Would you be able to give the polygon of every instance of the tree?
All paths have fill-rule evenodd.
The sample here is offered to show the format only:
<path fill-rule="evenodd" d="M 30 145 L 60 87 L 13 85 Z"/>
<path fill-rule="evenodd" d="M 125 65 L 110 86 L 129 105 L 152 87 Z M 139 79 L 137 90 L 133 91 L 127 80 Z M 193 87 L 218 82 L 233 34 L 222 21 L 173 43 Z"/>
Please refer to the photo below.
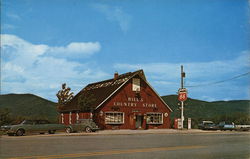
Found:
<path fill-rule="evenodd" d="M 80 110 L 85 112 L 89 112 L 93 113 L 94 109 L 94 103 L 96 100 L 94 97 L 94 95 L 87 92 L 85 92 L 79 96 L 78 101 L 78 105 Z"/>
<path fill-rule="evenodd" d="M 5 108 L 4 109 L 0 109 L 0 127 L 1 125 L 10 124 L 12 122 L 12 118 L 11 118 L 9 109 Z"/>
<path fill-rule="evenodd" d="M 66 83 L 65 83 L 63 84 L 62 85 L 62 89 L 58 91 L 57 95 L 56 93 L 58 100 L 58 105 L 59 107 L 64 106 L 73 98 L 73 92 L 70 92 L 71 89 L 68 87 L 66 87 Z"/>

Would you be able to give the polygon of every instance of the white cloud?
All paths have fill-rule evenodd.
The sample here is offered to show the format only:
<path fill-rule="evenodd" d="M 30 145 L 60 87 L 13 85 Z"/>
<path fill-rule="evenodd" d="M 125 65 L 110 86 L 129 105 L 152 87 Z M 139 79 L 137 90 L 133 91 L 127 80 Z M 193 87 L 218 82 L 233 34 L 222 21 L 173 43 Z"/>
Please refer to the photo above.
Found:
<path fill-rule="evenodd" d="M 4 50 L 5 50 L 5 56 L 14 57 L 19 57 L 18 59 L 22 61 L 26 59 L 33 59 L 38 57 L 36 56 L 40 56 L 42 55 L 55 57 L 75 59 L 84 58 L 94 54 L 95 53 L 99 52 L 101 50 L 101 46 L 99 42 L 73 42 L 69 44 L 66 46 L 58 46 L 38 45 L 34 45 L 14 35 L 4 34 L 2 35 L 1 36 L 2 44 L 1 44 Z M 7 52 L 11 52 L 10 54 L 6 53 Z M 25 59 L 20 59 L 21 57 Z"/>
<path fill-rule="evenodd" d="M 85 56 L 83 57 L 89 56 L 95 53 L 100 51 L 101 47 L 100 43 L 98 42 L 89 42 L 85 43 L 81 42 L 75 42 L 71 43 L 65 47 L 50 47 L 48 50 L 48 54 L 52 56 L 56 56 L 58 57 L 62 56 L 66 57 L 65 56 L 69 57 L 74 56 L 74 57 Z"/>
<path fill-rule="evenodd" d="M 12 63 L 21 67 L 22 66 L 26 66 L 24 67 L 31 66 L 34 60 L 39 56 L 44 54 L 49 47 L 45 45 L 34 45 L 18 37 L 13 35 L 3 34 L 0 38 L 1 38 L 2 56 L 3 60 L 6 61 L 12 61 Z"/>
<path fill-rule="evenodd" d="M 55 100 L 56 98 L 55 94 L 60 88 L 60 84 L 66 82 L 71 87 L 73 91 L 78 91 L 85 85 L 91 81 L 95 80 L 102 79 L 108 75 L 97 67 L 97 66 L 88 62 L 81 61 L 81 63 L 76 61 L 70 61 L 67 55 L 63 58 L 55 56 L 56 55 L 51 56 L 52 53 L 56 53 L 61 52 L 62 54 L 66 54 L 72 53 L 71 56 L 75 56 L 76 55 L 86 57 L 85 53 L 86 54 L 90 55 L 96 52 L 100 51 L 100 44 L 91 42 L 85 43 L 77 43 L 73 42 L 66 46 L 54 47 L 41 44 L 39 45 L 33 44 L 13 35 L 1 35 L 2 61 L 2 78 L 1 76 L 2 84 L 2 93 L 33 93 L 41 96 L 46 98 Z"/>
<path fill-rule="evenodd" d="M 156 89 L 156 90 L 160 90 L 160 94 L 164 95 L 169 94 L 175 94 L 180 86 L 180 66 L 184 64 L 184 71 L 186 72 L 185 85 L 188 86 L 192 85 L 192 86 L 208 84 L 208 83 L 215 82 L 231 78 L 237 75 L 244 73 L 249 72 L 250 64 L 250 51 L 242 51 L 237 58 L 230 60 L 213 61 L 207 62 L 173 63 L 157 63 L 135 64 L 129 64 L 125 63 L 119 64 L 114 64 L 114 68 L 117 70 L 128 71 L 142 69 L 145 71 L 146 76 L 149 81 Z M 228 81 L 227 85 L 223 84 L 223 87 L 218 87 L 218 85 L 209 86 L 205 86 L 200 89 L 200 87 L 189 88 L 191 93 L 191 97 L 196 98 L 201 98 L 201 94 L 208 93 L 202 96 L 205 97 L 210 96 L 210 98 L 202 100 L 219 99 L 222 95 L 214 97 L 220 91 L 226 91 L 231 92 L 232 98 L 237 95 L 235 93 L 243 92 L 249 90 L 249 84 L 247 88 L 246 85 L 248 83 L 242 83 L 236 86 L 229 82 Z M 246 98 L 245 96 L 241 98 Z"/>
<path fill-rule="evenodd" d="M 113 64 L 116 69 L 126 70 L 130 70 L 143 69 L 148 73 L 152 74 L 151 78 L 158 79 L 174 79 L 179 78 L 180 74 L 180 65 L 184 65 L 185 72 L 187 72 L 187 78 L 191 78 L 192 76 L 192 79 L 203 78 L 203 79 L 207 78 L 208 80 L 215 79 L 216 76 L 220 77 L 226 74 L 230 73 L 234 73 L 241 72 L 242 69 L 246 69 L 250 67 L 250 52 L 248 51 L 243 51 L 240 55 L 240 56 L 236 58 L 231 60 L 219 61 L 201 62 L 183 63 L 157 63 L 135 64 L 128 64 L 124 63 L 120 64 Z"/>
<path fill-rule="evenodd" d="M 7 71 L 11 71 L 17 73 L 23 73 L 24 71 L 25 70 L 21 67 L 11 63 L 8 62 L 4 64 L 2 69 Z"/>
<path fill-rule="evenodd" d="M 120 27 L 123 32 L 127 32 L 129 30 L 131 21 L 131 16 L 126 13 L 121 9 L 123 8 L 118 7 L 114 7 L 108 6 L 110 5 L 96 3 L 91 6 L 94 8 L 105 15 L 107 19 L 107 20 L 112 21 L 118 22 L 118 23 Z"/>

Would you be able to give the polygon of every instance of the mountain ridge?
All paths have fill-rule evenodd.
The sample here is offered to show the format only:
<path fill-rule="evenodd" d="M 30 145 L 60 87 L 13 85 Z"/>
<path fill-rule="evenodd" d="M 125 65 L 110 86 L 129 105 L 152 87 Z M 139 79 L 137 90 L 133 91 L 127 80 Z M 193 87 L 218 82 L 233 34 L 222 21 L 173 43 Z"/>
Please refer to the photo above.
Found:
<path fill-rule="evenodd" d="M 58 113 L 56 110 L 56 103 L 53 102 L 36 95 L 32 94 L 18 94 L 10 93 L 12 94 L 8 94 L 0 95 L 0 109 L 8 109 L 10 113 L 11 116 L 21 117 L 28 118 L 26 117 L 33 118 L 42 118 L 54 121 L 56 120 Z"/>
<path fill-rule="evenodd" d="M 192 118 L 195 124 L 202 120 L 211 120 L 218 121 L 223 119 L 226 120 L 235 120 L 243 116 L 247 116 L 247 119 L 250 115 L 250 100 L 241 100 L 221 101 L 217 101 L 209 102 L 196 99 L 189 98 L 185 101 L 184 110 L 184 114 L 185 118 Z M 57 121 L 59 114 L 56 109 L 56 103 L 36 95 L 27 93 L 25 94 L 19 94 L 12 93 L 0 95 L 0 109 L 9 109 L 10 115 L 16 117 L 20 116 L 24 118 L 44 118 L 53 121 Z M 171 114 L 172 123 L 174 118 L 180 118 L 180 103 L 177 95 L 167 95 L 161 97 L 170 107 L 173 111 Z"/>

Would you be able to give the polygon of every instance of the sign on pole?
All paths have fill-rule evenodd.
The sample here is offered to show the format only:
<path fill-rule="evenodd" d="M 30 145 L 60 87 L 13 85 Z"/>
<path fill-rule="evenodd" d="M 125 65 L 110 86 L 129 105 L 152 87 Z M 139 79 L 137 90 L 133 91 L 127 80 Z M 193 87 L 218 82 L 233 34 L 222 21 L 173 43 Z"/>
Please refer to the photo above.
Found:
<path fill-rule="evenodd" d="M 187 99 L 187 91 L 184 87 L 184 89 L 179 89 L 178 94 L 178 100 L 182 102 L 186 101 Z"/>

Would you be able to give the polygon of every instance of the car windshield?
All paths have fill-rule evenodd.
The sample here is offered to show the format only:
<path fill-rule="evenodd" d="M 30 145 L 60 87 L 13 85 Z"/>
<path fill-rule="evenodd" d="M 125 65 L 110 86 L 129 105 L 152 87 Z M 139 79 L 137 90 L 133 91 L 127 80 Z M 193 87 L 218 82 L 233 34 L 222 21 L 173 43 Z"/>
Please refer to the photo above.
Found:
<path fill-rule="evenodd" d="M 49 124 L 49 122 L 45 120 L 42 120 L 38 121 L 38 124 Z"/>
<path fill-rule="evenodd" d="M 20 124 L 33 124 L 33 121 L 29 120 L 25 120 Z"/>
<path fill-rule="evenodd" d="M 215 126 L 215 124 L 213 123 L 207 125 L 211 126 Z"/>
<path fill-rule="evenodd" d="M 90 119 L 80 119 L 82 120 L 78 120 L 77 123 L 87 123 L 93 121 Z"/>
<path fill-rule="evenodd" d="M 233 125 L 235 124 L 231 122 L 227 122 L 223 121 L 225 122 L 220 122 L 219 125 Z"/>
<path fill-rule="evenodd" d="M 213 124 L 213 122 L 211 121 L 203 121 L 204 124 Z"/>

